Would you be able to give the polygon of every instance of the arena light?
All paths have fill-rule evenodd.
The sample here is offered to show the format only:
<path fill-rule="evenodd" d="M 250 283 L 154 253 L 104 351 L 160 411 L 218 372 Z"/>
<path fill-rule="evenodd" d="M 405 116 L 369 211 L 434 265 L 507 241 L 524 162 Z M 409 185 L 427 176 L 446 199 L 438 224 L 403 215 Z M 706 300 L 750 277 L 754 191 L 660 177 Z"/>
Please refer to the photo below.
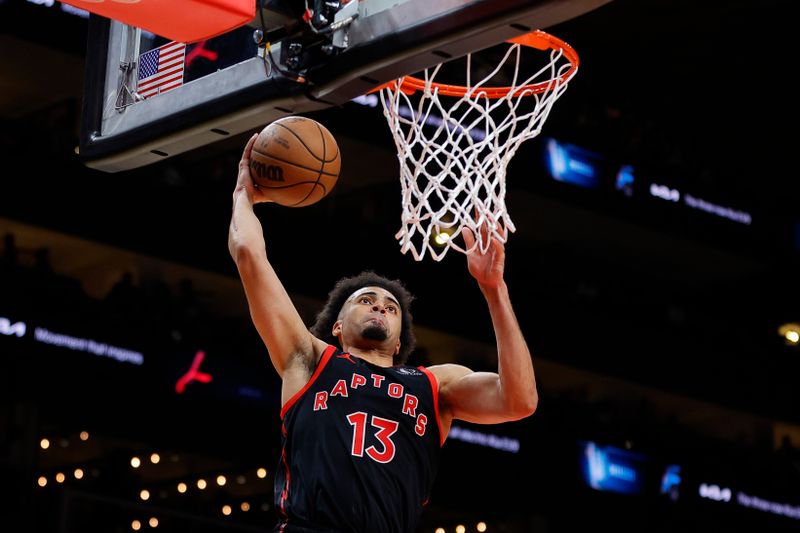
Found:
<path fill-rule="evenodd" d="M 451 233 L 444 231 L 440 232 L 436 232 L 434 236 L 434 242 L 439 246 L 444 246 L 449 240 L 451 236 Z"/>
<path fill-rule="evenodd" d="M 454 217 L 451 213 L 447 212 L 441 218 L 441 225 L 434 225 L 433 231 L 431 235 L 431 240 L 436 247 L 444 247 L 451 238 L 455 230 Z"/>
<path fill-rule="evenodd" d="M 800 342 L 800 324 L 794 323 L 785 323 L 778 328 L 778 332 L 780 336 L 784 339 L 785 344 L 789 346 L 797 346 Z"/>

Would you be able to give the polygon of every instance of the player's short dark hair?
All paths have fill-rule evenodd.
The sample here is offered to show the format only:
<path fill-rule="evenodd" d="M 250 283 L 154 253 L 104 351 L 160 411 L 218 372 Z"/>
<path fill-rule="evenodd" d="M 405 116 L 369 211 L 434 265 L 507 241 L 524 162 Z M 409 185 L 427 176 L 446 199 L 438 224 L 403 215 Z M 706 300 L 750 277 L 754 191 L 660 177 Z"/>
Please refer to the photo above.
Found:
<path fill-rule="evenodd" d="M 356 291 L 364 287 L 373 286 L 383 288 L 396 297 L 401 309 L 401 319 L 400 348 L 399 353 L 394 356 L 394 365 L 405 364 L 416 345 L 416 340 L 413 328 L 413 322 L 410 307 L 414 297 L 400 280 L 392 280 L 377 274 L 372 271 L 363 271 L 357 275 L 340 279 L 329 293 L 327 301 L 323 308 L 316 317 L 315 323 L 310 329 L 311 333 L 322 340 L 331 344 L 338 345 L 338 339 L 332 335 L 332 329 L 347 299 Z"/>

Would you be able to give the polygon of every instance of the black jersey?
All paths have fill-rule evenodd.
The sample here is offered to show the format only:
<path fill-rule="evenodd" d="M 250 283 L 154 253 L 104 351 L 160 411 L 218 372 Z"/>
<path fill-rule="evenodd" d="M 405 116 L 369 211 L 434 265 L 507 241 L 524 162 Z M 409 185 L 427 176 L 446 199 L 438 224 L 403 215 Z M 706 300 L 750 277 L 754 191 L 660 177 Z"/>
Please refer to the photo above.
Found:
<path fill-rule="evenodd" d="M 274 531 L 284 532 L 322 532 L 409 533 L 415 531 L 421 512 L 427 501 L 438 467 L 442 441 L 438 416 L 438 387 L 434 374 L 422 367 L 399 366 L 383 368 L 329 346 L 325 351 L 309 382 L 282 407 L 282 451 L 275 477 L 275 506 L 281 518 Z"/>

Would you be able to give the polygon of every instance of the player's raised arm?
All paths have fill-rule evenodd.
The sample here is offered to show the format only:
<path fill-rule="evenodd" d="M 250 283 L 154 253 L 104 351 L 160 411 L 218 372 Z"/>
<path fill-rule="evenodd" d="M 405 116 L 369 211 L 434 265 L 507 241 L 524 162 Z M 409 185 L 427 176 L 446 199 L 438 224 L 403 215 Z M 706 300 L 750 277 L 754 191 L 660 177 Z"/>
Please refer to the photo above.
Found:
<path fill-rule="evenodd" d="M 498 423 L 520 419 L 532 415 L 539 403 L 531 355 L 511 305 L 508 289 L 503 277 L 505 257 L 504 246 L 497 240 L 493 238 L 485 254 L 476 249 L 468 255 L 468 266 L 487 302 L 496 338 L 498 362 L 498 372 L 474 372 L 460 365 L 443 365 L 433 368 L 440 383 L 440 403 L 447 422 L 455 418 L 478 423 Z M 474 238 L 470 230 L 465 230 L 464 237 L 467 249 L 472 248 Z"/>
<path fill-rule="evenodd" d="M 253 185 L 249 167 L 251 150 L 256 139 L 254 134 L 247 143 L 239 163 L 237 183 L 233 195 L 233 204 L 228 241 L 229 251 L 237 267 L 244 289 L 253 323 L 266 346 L 273 364 L 281 378 L 287 370 L 296 369 L 305 374 L 314 365 L 325 344 L 311 335 L 273 268 L 268 260 L 262 226 L 253 209 L 254 204 L 269 201 L 265 195 Z"/>

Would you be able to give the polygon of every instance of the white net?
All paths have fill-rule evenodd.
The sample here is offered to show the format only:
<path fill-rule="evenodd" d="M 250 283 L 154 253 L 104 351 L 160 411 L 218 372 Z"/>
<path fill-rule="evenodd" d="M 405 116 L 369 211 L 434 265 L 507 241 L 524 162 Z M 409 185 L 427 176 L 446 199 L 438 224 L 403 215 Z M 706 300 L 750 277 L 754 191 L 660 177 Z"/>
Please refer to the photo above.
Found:
<path fill-rule="evenodd" d="M 522 78 L 520 68 L 531 68 L 522 60 L 529 47 L 516 43 L 506 43 L 507 49 L 495 68 L 483 68 L 471 53 L 465 56 L 466 72 L 461 73 L 465 94 L 457 87 L 434 82 L 444 64 L 425 70 L 419 78 L 404 78 L 380 91 L 381 101 L 397 147 L 401 174 L 402 196 L 402 227 L 395 236 L 400 243 L 402 254 L 411 251 L 415 260 L 421 261 L 428 251 L 435 261 L 440 261 L 451 247 L 465 254 L 477 249 L 485 253 L 493 237 L 504 243 L 515 227 L 506 209 L 506 168 L 521 143 L 538 135 L 554 103 L 565 90 L 568 82 L 577 70 L 577 55 L 566 56 L 562 47 L 549 45 L 549 61 L 532 75 Z M 476 242 L 468 249 L 458 238 L 465 227 L 470 229 Z M 497 78 L 506 82 L 504 87 L 488 87 Z M 416 91 L 409 90 L 409 83 L 417 87 Z M 548 56 L 538 50 L 531 50 L 541 56 Z"/>

